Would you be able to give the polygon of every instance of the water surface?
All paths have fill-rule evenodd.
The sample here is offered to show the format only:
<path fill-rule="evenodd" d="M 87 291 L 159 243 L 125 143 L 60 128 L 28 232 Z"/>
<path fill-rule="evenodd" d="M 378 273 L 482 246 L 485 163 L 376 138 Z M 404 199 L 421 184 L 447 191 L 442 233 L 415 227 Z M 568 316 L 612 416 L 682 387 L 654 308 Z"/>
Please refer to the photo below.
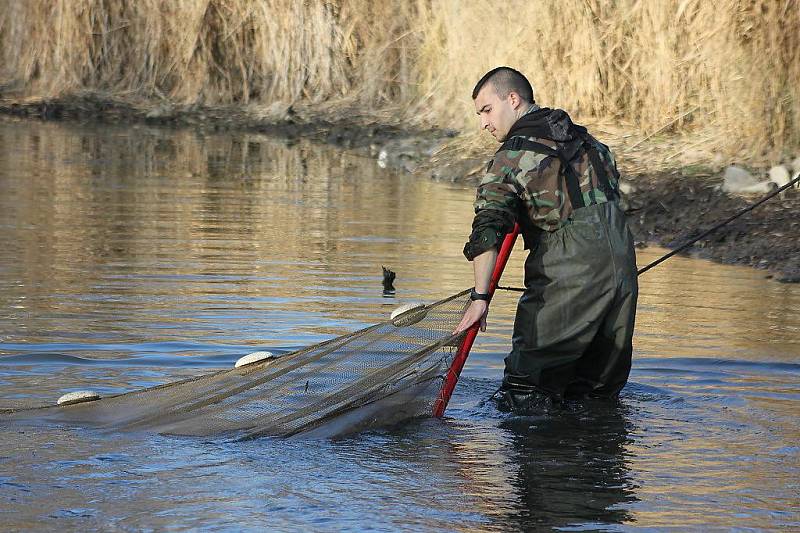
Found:
<path fill-rule="evenodd" d="M 642 276 L 633 372 L 619 405 L 579 405 L 535 417 L 508 418 L 484 400 L 497 388 L 509 343 L 515 303 L 513 293 L 500 293 L 493 303 L 488 332 L 480 335 L 444 420 L 425 420 L 336 440 L 257 440 L 248 442 L 100 432 L 70 427 L 0 424 L 0 523 L 7 529 L 212 529 L 435 530 L 624 529 L 674 527 L 679 529 L 800 527 L 800 428 L 800 287 L 767 281 L 763 272 L 676 257 Z M 0 136 L 0 406 L 48 404 L 64 392 L 88 387 L 108 395 L 229 367 L 238 357 L 258 349 L 288 351 L 369 325 L 408 301 L 433 301 L 471 285 L 471 266 L 460 253 L 471 222 L 472 190 L 381 170 L 366 156 L 302 142 L 291 144 L 256 134 L 215 135 L 184 130 L 1 121 Z M 524 254 L 520 242 L 506 270 L 505 284 L 520 285 Z M 398 272 L 394 299 L 381 295 L 381 264 Z M 664 250 L 640 250 L 640 265 L 659 256 Z"/>

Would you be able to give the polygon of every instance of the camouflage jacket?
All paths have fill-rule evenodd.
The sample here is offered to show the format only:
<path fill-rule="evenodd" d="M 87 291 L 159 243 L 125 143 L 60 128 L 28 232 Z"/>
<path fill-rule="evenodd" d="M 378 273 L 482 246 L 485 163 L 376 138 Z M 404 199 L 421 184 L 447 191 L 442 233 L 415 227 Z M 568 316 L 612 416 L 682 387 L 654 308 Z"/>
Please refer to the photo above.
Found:
<path fill-rule="evenodd" d="M 528 249 L 535 244 L 536 235 L 543 231 L 555 231 L 568 224 L 574 210 L 585 206 L 617 200 L 619 196 L 616 164 L 610 150 L 587 133 L 585 128 L 573 124 L 565 111 L 534 107 L 511 128 L 506 141 L 489 164 L 486 172 L 478 187 L 474 206 L 476 214 L 469 242 L 465 246 L 464 255 L 470 260 L 491 248 L 498 248 L 503 237 L 513 226 L 514 222 L 520 222 Z M 550 153 L 527 149 L 525 140 L 545 146 L 539 148 L 552 149 Z M 567 165 L 572 166 L 573 190 L 569 190 Z M 518 127 L 527 120 L 531 128 Z M 601 167 L 600 173 L 594 167 Z"/>

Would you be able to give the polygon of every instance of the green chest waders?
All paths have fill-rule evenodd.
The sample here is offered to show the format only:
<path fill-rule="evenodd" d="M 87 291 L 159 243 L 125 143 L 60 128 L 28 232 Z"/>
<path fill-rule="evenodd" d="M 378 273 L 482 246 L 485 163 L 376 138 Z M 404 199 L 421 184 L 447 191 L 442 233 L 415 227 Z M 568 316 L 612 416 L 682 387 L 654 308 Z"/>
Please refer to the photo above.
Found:
<path fill-rule="evenodd" d="M 511 354 L 507 357 L 503 388 L 512 400 L 512 405 L 518 405 L 536 391 L 558 398 L 585 397 L 615 397 L 626 383 L 631 364 L 632 339 L 638 290 L 634 246 L 623 215 L 616 203 L 608 202 L 580 208 L 574 212 L 571 222 L 555 232 L 542 232 L 530 239 L 536 243 L 525 263 L 525 291 L 519 301 L 515 322 Z"/>

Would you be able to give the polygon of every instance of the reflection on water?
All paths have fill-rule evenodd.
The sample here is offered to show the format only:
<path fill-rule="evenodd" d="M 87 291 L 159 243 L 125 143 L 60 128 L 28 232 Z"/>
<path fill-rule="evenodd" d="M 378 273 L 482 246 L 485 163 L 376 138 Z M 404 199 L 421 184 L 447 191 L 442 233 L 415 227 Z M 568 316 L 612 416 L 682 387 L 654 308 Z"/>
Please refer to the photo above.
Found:
<path fill-rule="evenodd" d="M 536 416 L 510 417 L 483 429 L 487 432 L 482 438 L 470 431 L 469 439 L 454 442 L 454 454 L 460 462 L 459 472 L 469 480 L 470 492 L 482 502 L 481 511 L 503 530 L 523 530 L 565 527 L 574 524 L 620 524 L 633 520 L 633 514 L 624 504 L 637 501 L 635 493 L 636 486 L 625 451 L 630 442 L 625 407 L 619 404 L 602 402 L 587 406 L 564 408 Z"/>
<path fill-rule="evenodd" d="M 624 445 L 628 442 L 624 416 L 615 407 L 595 406 L 590 414 L 562 413 L 551 415 L 540 421 L 517 420 L 507 424 L 515 432 L 512 440 L 515 452 L 511 460 L 519 465 L 519 471 L 513 483 L 522 501 L 514 517 L 523 527 L 527 524 L 554 526 L 566 526 L 576 522 L 621 524 L 632 519 L 632 513 L 620 504 L 636 500 L 624 455 Z M 539 515 L 537 509 L 548 509 L 547 515 Z"/>
<path fill-rule="evenodd" d="M 432 196 L 412 181 L 382 174 L 359 158 L 304 146 L 289 147 L 263 139 L 203 138 L 188 132 L 119 131 L 99 136 L 97 130 L 69 136 L 17 135 L 13 129 L 4 133 L 2 144 L 14 159 L 3 180 L 3 226 L 7 231 L 8 287 L 18 325 L 5 340 L 39 341 L 44 330 L 70 331 L 73 319 L 91 318 L 92 332 L 118 340 L 137 336 L 128 319 L 145 328 L 158 327 L 160 339 L 184 338 L 186 329 L 205 329 L 204 320 L 238 319 L 228 300 L 234 297 L 245 313 L 255 309 L 295 325 L 308 313 L 357 320 L 370 319 L 381 261 L 395 265 L 400 257 L 414 268 L 406 268 L 397 284 L 402 287 L 419 276 L 438 285 L 447 274 L 414 264 L 442 251 L 443 245 L 432 233 L 423 239 L 414 239 L 422 226 L 432 232 L 448 219 Z M 261 325 L 249 334 L 273 329 Z M 263 338 L 248 336 L 247 342 L 263 342 Z M 307 341 L 307 329 L 297 339 Z M 317 333 L 330 333 L 324 326 Z"/>
<path fill-rule="evenodd" d="M 487 333 L 480 335 L 445 421 L 429 420 L 337 441 L 258 441 L 239 443 L 130 434 L 108 436 L 74 428 L 4 426 L 0 443 L 0 521 L 9 528 L 254 528 L 267 523 L 276 528 L 506 530 L 564 527 L 615 529 L 630 527 L 798 527 L 800 363 L 800 287 L 766 281 L 762 272 L 676 257 L 642 277 L 633 373 L 619 405 L 579 405 L 537 417 L 507 418 L 485 401 L 498 385 L 510 339 L 516 295 L 503 292 L 494 300 Z M 370 324 L 404 302 L 434 300 L 471 285 L 471 266 L 460 254 L 471 220 L 472 190 L 380 171 L 371 159 L 307 143 L 290 144 L 254 134 L 215 135 L 148 128 L 0 122 L 0 357 L 0 405 L 48 403 L 70 389 L 90 388 L 107 393 L 153 385 L 231 365 L 240 356 L 256 349 L 289 350 Z M 519 245 L 507 268 L 504 284 L 521 285 L 524 254 Z M 395 298 L 382 297 L 382 264 L 397 272 Z M 641 250 L 640 265 L 657 257 L 662 250 Z"/>

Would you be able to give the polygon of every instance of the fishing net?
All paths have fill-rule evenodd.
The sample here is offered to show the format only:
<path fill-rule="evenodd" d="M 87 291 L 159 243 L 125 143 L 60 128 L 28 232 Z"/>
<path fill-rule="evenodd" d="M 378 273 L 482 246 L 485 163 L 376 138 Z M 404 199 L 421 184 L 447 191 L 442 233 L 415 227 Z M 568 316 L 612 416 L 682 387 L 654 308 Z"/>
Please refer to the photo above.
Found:
<path fill-rule="evenodd" d="M 415 307 L 385 322 L 275 358 L 172 383 L 83 403 L 26 409 L 5 409 L 2 418 L 46 420 L 124 430 L 143 430 L 171 434 L 202 436 L 236 432 L 241 437 L 310 435 L 331 436 L 432 414 L 437 400 L 443 393 L 443 383 L 464 334 L 452 335 L 469 301 L 469 291 L 464 291 L 432 304 Z"/>

